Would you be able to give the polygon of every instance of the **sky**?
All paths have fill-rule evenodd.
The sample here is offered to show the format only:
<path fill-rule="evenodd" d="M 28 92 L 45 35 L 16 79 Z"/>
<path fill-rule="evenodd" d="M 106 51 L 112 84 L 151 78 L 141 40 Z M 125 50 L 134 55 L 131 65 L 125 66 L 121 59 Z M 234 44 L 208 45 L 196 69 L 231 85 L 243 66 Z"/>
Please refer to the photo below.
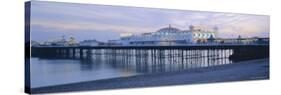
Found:
<path fill-rule="evenodd" d="M 269 37 L 270 26 L 269 25 L 270 21 L 270 17 L 265 15 L 258 15 L 242 14 L 232 13 L 210 12 L 197 11 L 179 10 L 163 9 L 149 8 L 127 7 L 102 5 L 86 4 L 62 3 L 56 2 L 36 1 L 32 1 L 31 6 L 31 39 L 37 41 L 41 42 L 54 40 L 59 39 L 63 36 L 68 37 L 73 37 L 79 41 L 89 39 L 94 39 L 105 42 L 109 40 L 114 40 L 119 39 L 121 33 L 131 33 L 138 34 L 150 32 L 155 32 L 162 28 L 168 27 L 169 23 L 173 27 L 183 30 L 188 30 L 189 25 L 192 25 L 209 29 L 216 26 L 219 30 L 218 29 L 217 37 L 222 38 L 237 38 L 239 34 L 243 37 Z"/>

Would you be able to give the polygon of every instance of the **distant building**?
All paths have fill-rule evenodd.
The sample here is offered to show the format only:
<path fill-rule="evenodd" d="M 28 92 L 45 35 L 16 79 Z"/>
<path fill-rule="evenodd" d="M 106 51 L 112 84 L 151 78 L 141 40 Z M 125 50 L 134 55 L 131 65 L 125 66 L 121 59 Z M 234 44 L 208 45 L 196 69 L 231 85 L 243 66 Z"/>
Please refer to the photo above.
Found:
<path fill-rule="evenodd" d="M 83 40 L 85 41 L 81 41 L 79 44 L 79 46 L 97 46 L 101 43 L 95 40 Z"/>
<path fill-rule="evenodd" d="M 123 40 L 109 40 L 108 43 L 108 45 L 117 45 L 128 44 Z M 121 37 L 121 39 L 122 39 L 122 38 Z"/>
<path fill-rule="evenodd" d="M 79 45 L 77 41 L 76 41 L 74 37 L 70 37 L 69 41 L 67 41 L 66 45 L 69 46 L 78 46 Z"/>
<path fill-rule="evenodd" d="M 62 39 L 55 41 L 53 41 L 51 45 L 54 46 L 67 46 L 67 42 L 64 36 L 62 36 Z"/>
<path fill-rule="evenodd" d="M 36 41 L 34 41 L 32 40 L 30 45 L 33 46 L 40 46 L 40 43 Z"/>
<path fill-rule="evenodd" d="M 208 42 L 208 39 L 211 37 L 215 38 L 215 35 L 218 30 L 218 28 L 216 27 L 211 31 L 205 29 L 198 28 L 192 25 L 189 26 L 189 30 L 182 30 L 175 28 L 170 25 L 169 26 L 158 30 L 159 31 L 148 33 L 144 33 L 139 35 L 135 35 L 127 34 L 129 36 L 123 36 L 119 39 L 121 40 L 113 40 L 108 43 L 114 44 L 129 45 L 170 45 L 185 44 L 204 43 Z"/>
<path fill-rule="evenodd" d="M 69 40 L 66 40 L 64 36 L 62 36 L 62 38 L 58 40 L 48 41 L 45 42 L 41 45 L 44 46 L 78 46 L 79 44 L 75 39 L 74 37 L 70 37 Z"/>
<path fill-rule="evenodd" d="M 214 43 L 225 44 L 269 44 L 269 38 L 251 37 L 253 38 L 244 38 L 240 35 L 239 34 L 237 38 L 218 38 L 214 39 Z"/>
<path fill-rule="evenodd" d="M 53 43 L 49 41 L 45 41 L 45 43 L 44 41 L 42 45 L 41 43 L 41 46 L 51 46 L 52 44 Z"/>

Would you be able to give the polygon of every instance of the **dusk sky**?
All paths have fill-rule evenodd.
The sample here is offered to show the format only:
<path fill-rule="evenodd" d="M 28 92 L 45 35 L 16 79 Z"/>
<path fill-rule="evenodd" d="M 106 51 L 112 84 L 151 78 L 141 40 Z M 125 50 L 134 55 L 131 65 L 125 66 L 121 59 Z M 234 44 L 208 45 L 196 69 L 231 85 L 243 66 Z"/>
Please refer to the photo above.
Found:
<path fill-rule="evenodd" d="M 32 40 L 43 42 L 41 41 L 60 39 L 61 36 L 65 35 L 65 37 L 74 37 L 80 41 L 86 39 L 95 39 L 100 41 L 104 41 L 116 39 L 120 39 L 119 38 L 120 33 L 125 33 L 129 32 L 137 34 L 148 32 L 154 32 L 162 28 L 166 27 L 170 24 L 174 27 L 183 30 L 188 30 L 189 25 L 193 25 L 212 29 L 211 28 L 215 26 L 219 27 L 218 37 L 223 38 L 237 38 L 238 34 L 244 37 L 269 37 L 269 33 L 270 29 L 269 25 L 270 21 L 269 16 L 263 15 L 234 14 L 232 13 L 204 12 L 196 11 L 176 10 L 164 9 L 142 8 L 128 7 L 110 6 L 86 4 L 58 3 L 54 2 L 32 1 L 31 6 L 31 34 Z"/>

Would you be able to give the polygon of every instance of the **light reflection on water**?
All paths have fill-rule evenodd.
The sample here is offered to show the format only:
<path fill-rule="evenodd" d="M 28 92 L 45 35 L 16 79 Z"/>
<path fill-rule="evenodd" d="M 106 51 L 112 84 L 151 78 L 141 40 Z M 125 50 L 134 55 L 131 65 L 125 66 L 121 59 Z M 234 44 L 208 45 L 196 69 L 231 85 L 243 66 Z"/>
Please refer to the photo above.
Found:
<path fill-rule="evenodd" d="M 38 58 L 35 57 L 31 58 L 31 87 L 33 88 L 47 86 L 63 84 L 71 83 L 104 79 L 137 75 L 151 73 L 172 72 L 186 70 L 194 68 L 198 68 L 215 66 L 220 65 L 229 64 L 233 63 L 227 58 L 232 54 L 232 50 L 224 50 L 218 53 L 208 53 L 204 50 L 197 51 L 195 54 L 190 51 L 185 51 L 181 52 L 177 50 L 160 52 L 158 51 L 154 52 L 148 51 L 128 51 L 131 53 L 121 54 L 125 51 L 120 51 L 115 55 L 110 54 L 104 50 L 98 52 L 92 51 L 93 53 L 90 58 L 81 60 L 77 59 L 63 58 L 58 59 Z M 156 55 L 162 53 L 161 56 L 150 55 L 153 53 Z M 210 52 L 215 52 L 214 50 Z"/>

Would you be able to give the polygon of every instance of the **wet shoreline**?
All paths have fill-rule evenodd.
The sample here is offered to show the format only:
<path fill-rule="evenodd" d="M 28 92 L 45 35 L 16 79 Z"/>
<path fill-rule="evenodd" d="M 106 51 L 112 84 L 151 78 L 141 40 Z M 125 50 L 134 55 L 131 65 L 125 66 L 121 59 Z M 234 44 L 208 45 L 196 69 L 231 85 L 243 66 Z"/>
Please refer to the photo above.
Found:
<path fill-rule="evenodd" d="M 98 90 L 113 89 L 128 88 L 143 87 L 162 86 L 171 85 L 194 84 L 203 83 L 224 82 L 233 81 L 254 80 L 269 79 L 269 59 L 267 58 L 265 59 L 260 59 L 245 61 L 238 62 L 234 64 L 223 65 L 219 66 L 202 68 L 192 69 L 179 72 L 173 72 L 159 73 L 140 75 L 128 77 L 124 77 L 109 79 L 100 80 L 75 83 L 61 85 L 44 87 L 36 88 L 32 88 L 32 93 L 53 93 L 57 92 L 78 91 Z"/>

